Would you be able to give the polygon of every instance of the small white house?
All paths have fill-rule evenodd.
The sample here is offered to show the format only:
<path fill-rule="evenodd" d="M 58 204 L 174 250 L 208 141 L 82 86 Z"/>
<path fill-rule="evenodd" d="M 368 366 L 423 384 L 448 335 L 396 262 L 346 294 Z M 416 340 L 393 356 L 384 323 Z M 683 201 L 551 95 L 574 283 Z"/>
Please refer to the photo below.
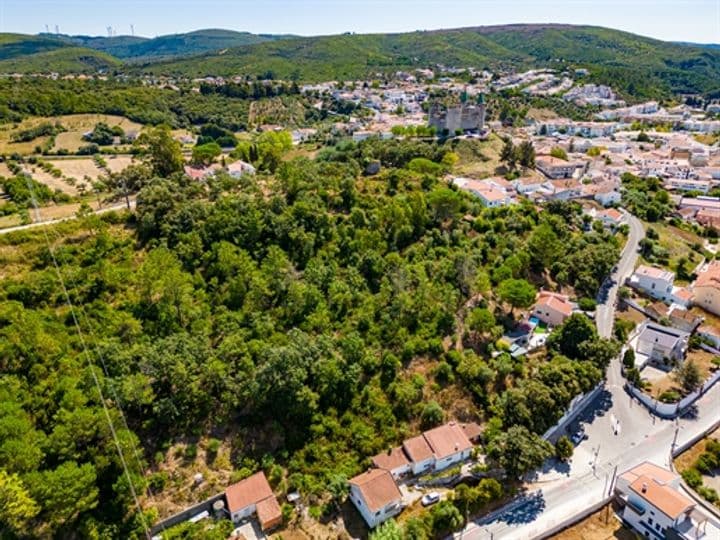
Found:
<path fill-rule="evenodd" d="M 443 425 L 427 431 L 422 434 L 432 449 L 435 460 L 434 467 L 437 472 L 469 458 L 472 450 L 473 446 L 462 427 L 453 421 Z"/>
<path fill-rule="evenodd" d="M 690 334 L 681 330 L 671 327 L 667 327 L 647 321 L 639 331 L 637 343 L 637 352 L 642 354 L 649 358 L 652 362 L 662 368 L 672 368 L 671 361 L 677 362 L 681 361 L 685 358 Z"/>
<path fill-rule="evenodd" d="M 645 462 L 618 477 L 615 493 L 622 507 L 621 518 L 643 537 L 659 540 L 668 538 L 687 539 L 697 539 L 710 538 L 707 534 L 707 517 L 696 508 L 696 503 L 679 491 L 680 480 L 678 475 L 651 463 Z"/>
<path fill-rule="evenodd" d="M 350 489 L 350 499 L 356 507 L 370 528 L 374 528 L 402 511 L 402 495 L 389 471 L 381 469 L 372 469 L 353 478 L 349 481 Z"/>
<path fill-rule="evenodd" d="M 631 277 L 629 284 L 644 293 L 654 298 L 669 302 L 672 296 L 673 286 L 675 276 L 673 272 L 659 268 L 641 265 L 635 271 Z"/>
<path fill-rule="evenodd" d="M 263 532 L 279 525 L 282 521 L 281 509 L 263 472 L 259 472 L 226 488 L 225 497 L 227 504 L 227 509 L 233 522 L 238 523 L 256 514 Z"/>
<path fill-rule="evenodd" d="M 238 160 L 228 165 L 227 168 L 229 175 L 235 178 L 238 178 L 246 174 L 255 174 L 256 170 L 254 166 L 250 164 L 240 160 Z"/>
<path fill-rule="evenodd" d="M 403 448 L 411 463 L 411 467 L 413 474 L 417 475 L 426 472 L 434 467 L 435 461 L 435 457 L 432 449 L 423 435 L 418 436 L 408 439 L 403 442 Z"/>
<path fill-rule="evenodd" d="M 594 196 L 594 199 L 605 207 L 620 203 L 622 197 L 620 192 L 616 190 L 614 186 L 612 186 L 602 189 L 598 189 Z"/>

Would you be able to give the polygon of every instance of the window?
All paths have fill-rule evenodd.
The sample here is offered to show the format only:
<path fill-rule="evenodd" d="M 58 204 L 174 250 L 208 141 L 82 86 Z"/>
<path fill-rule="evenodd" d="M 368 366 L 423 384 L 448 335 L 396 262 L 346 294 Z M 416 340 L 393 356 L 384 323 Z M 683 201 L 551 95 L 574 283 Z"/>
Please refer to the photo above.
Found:
<path fill-rule="evenodd" d="M 655 528 L 658 531 L 660 531 L 661 527 L 659 523 L 656 523 Z"/>
<path fill-rule="evenodd" d="M 653 519 L 651 518 L 648 519 L 648 524 L 651 525 L 653 524 Z"/>

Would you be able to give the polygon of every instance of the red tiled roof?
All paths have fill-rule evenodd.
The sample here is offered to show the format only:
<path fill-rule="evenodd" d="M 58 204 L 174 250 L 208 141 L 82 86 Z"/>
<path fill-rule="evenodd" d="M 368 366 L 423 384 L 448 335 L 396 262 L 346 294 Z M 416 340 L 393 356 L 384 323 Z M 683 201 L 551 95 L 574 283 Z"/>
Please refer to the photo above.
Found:
<path fill-rule="evenodd" d="M 459 425 L 454 422 L 449 423 L 427 431 L 423 434 L 432 449 L 436 459 L 441 459 L 465 450 L 472 448 L 472 444 L 463 430 Z"/>
<path fill-rule="evenodd" d="M 356 486 L 361 493 L 370 511 L 374 512 L 383 508 L 392 502 L 401 500 L 402 496 L 392 476 L 388 471 L 380 469 L 372 469 L 351 479 L 349 483 Z"/>
<path fill-rule="evenodd" d="M 282 522 L 282 512 L 279 504 L 277 500 L 274 496 L 271 496 L 257 503 L 256 507 L 257 517 L 262 529 L 265 530 L 272 528 L 278 525 Z"/>
<path fill-rule="evenodd" d="M 630 484 L 630 488 L 664 514 L 674 520 L 687 511 L 695 506 L 694 502 L 666 484 L 649 476 L 643 475 Z"/>
<path fill-rule="evenodd" d="M 401 446 L 391 449 L 386 452 L 377 455 L 372 458 L 373 464 L 378 468 L 391 471 L 410 464 Z"/>
<path fill-rule="evenodd" d="M 712 261 L 704 270 L 699 273 L 696 281 L 693 287 L 712 287 L 710 288 L 720 289 L 720 261 Z"/>
<path fill-rule="evenodd" d="M 433 456 L 433 451 L 428 442 L 423 435 L 421 435 L 405 440 L 403 444 L 403 447 L 409 458 L 414 462 L 420 462 L 428 459 Z"/>
<path fill-rule="evenodd" d="M 261 471 L 226 488 L 225 494 L 228 506 L 228 511 L 232 513 L 257 503 L 269 497 L 274 497 L 272 490 L 263 472 Z"/>

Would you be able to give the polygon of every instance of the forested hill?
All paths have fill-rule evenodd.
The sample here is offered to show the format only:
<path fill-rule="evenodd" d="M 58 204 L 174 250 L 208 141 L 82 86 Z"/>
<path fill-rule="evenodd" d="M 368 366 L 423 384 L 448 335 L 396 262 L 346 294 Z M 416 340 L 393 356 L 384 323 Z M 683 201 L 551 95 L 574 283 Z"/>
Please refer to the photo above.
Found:
<path fill-rule="evenodd" d="M 132 36 L 94 37 L 88 36 L 58 36 L 58 38 L 66 42 L 108 53 L 122 60 L 131 61 L 142 59 L 148 61 L 171 57 L 173 58 L 219 51 L 229 48 L 255 44 L 282 38 L 284 36 L 262 35 L 218 29 L 205 29 L 187 33 L 159 36 L 152 39 Z"/>
<path fill-rule="evenodd" d="M 70 44 L 56 38 L 44 36 L 30 36 L 18 34 L 0 34 L 0 72 L 4 73 L 51 72 L 68 73 L 95 72 L 101 69 L 112 69 L 121 67 L 121 61 L 114 57 L 105 53 L 91 49 Z"/>
<path fill-rule="evenodd" d="M 642 93 L 644 88 L 654 86 L 666 92 L 720 92 L 720 52 L 707 48 L 669 43 L 615 30 L 596 27 L 561 25 L 508 25 L 398 34 L 361 35 L 354 34 L 290 39 L 232 49 L 223 53 L 143 66 L 144 71 L 154 73 L 177 73 L 191 75 L 225 75 L 245 72 L 257 74 L 272 71 L 275 76 L 283 78 L 295 76 L 303 80 L 321 80 L 363 77 L 376 72 L 441 64 L 452 66 L 496 67 L 579 66 L 588 67 L 599 80 L 608 81 L 630 93 Z"/>
<path fill-rule="evenodd" d="M 263 75 L 307 81 L 360 78 L 378 73 L 444 64 L 449 66 L 482 68 L 585 67 L 591 71 L 591 80 L 610 84 L 625 94 L 644 98 L 677 93 L 702 93 L 720 97 L 720 51 L 709 47 L 665 42 L 615 30 L 586 26 L 554 25 L 507 25 L 394 34 L 350 34 L 314 37 L 266 36 L 218 31 L 207 31 L 142 41 L 128 41 L 127 37 L 75 43 L 61 42 L 66 47 L 79 44 L 113 53 L 133 63 L 122 70 L 137 73 L 195 76 Z M 23 50 L 16 42 L 13 48 L 12 62 L 0 61 L 0 71 L 36 71 L 43 54 L 32 53 L 33 47 L 27 47 L 27 57 L 19 53 Z M 44 37 L 26 36 L 31 43 L 44 39 L 42 52 L 51 46 Z M 0 59 L 7 58 L 3 37 L 0 35 Z M 76 66 L 69 62 L 67 66 L 71 72 Z"/>

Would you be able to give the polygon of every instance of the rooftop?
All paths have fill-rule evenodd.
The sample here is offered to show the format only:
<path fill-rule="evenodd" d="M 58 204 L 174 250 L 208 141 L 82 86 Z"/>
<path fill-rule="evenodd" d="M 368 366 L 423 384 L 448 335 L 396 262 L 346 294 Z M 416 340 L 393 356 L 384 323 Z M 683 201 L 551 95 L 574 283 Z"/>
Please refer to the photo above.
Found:
<path fill-rule="evenodd" d="M 227 501 L 228 511 L 232 513 L 269 498 L 274 498 L 272 490 L 263 472 L 261 471 L 226 488 L 225 494 Z"/>
<path fill-rule="evenodd" d="M 373 465 L 379 469 L 392 470 L 409 464 L 409 462 L 402 447 L 398 447 L 387 450 L 389 451 L 377 455 L 372 458 Z"/>
<path fill-rule="evenodd" d="M 694 287 L 709 287 L 717 289 L 720 289 L 720 261 L 716 260 L 711 262 L 702 270 L 698 274 L 697 279 L 694 284 Z"/>
<path fill-rule="evenodd" d="M 659 268 L 642 265 L 635 270 L 635 274 L 639 276 L 643 276 L 655 279 L 659 279 L 672 282 L 675 276 L 673 272 Z"/>
<path fill-rule="evenodd" d="M 630 484 L 630 488 L 637 494 L 650 503 L 664 514 L 674 520 L 687 511 L 693 508 L 695 504 L 692 500 L 686 497 L 665 483 L 649 476 L 644 475 L 638 477 L 635 481 Z"/>
<path fill-rule="evenodd" d="M 473 446 L 462 428 L 456 422 L 450 422 L 446 424 L 424 432 L 424 436 L 434 453 L 436 459 L 441 459 L 459 452 L 472 448 Z"/>
<path fill-rule="evenodd" d="M 381 469 L 372 469 L 351 479 L 349 483 L 357 487 L 361 493 L 370 511 L 374 512 L 379 510 L 391 503 L 401 500 L 402 496 L 392 476 L 388 471 Z"/>
<path fill-rule="evenodd" d="M 418 436 L 405 440 L 403 444 L 403 447 L 409 458 L 414 462 L 420 462 L 428 459 L 433 456 L 433 451 L 428 442 L 423 435 L 418 435 Z"/>

